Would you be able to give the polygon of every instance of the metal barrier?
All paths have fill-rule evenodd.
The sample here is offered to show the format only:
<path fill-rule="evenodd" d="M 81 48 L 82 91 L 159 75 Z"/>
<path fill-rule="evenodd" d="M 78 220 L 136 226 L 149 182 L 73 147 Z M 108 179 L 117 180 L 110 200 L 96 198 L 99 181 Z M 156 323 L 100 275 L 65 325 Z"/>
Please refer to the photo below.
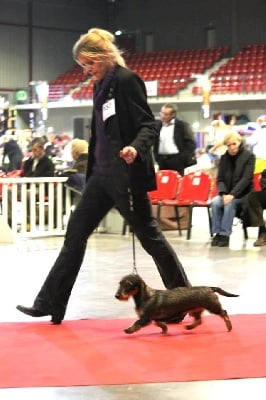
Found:
<path fill-rule="evenodd" d="M 3 223 L 8 224 L 11 229 L 13 234 L 34 237 L 47 236 L 64 235 L 67 221 L 71 211 L 71 197 L 70 190 L 64 184 L 68 178 L 66 177 L 53 177 L 49 178 L 0 178 L 0 188 L 2 185 L 2 190 L 1 211 Z"/>

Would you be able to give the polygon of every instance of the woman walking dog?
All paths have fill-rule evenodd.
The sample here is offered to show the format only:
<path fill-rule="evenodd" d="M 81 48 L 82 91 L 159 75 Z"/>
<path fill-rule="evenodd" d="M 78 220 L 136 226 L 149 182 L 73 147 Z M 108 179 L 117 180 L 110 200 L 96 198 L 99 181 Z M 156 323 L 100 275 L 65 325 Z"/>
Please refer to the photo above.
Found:
<path fill-rule="evenodd" d="M 138 75 L 126 68 L 124 59 L 114 43 L 114 36 L 109 32 L 101 29 L 93 28 L 79 38 L 72 49 L 74 58 L 87 74 L 91 75 L 94 81 L 94 102 L 88 160 L 87 181 L 82 196 L 69 221 L 63 246 L 56 260 L 34 302 L 32 307 L 17 306 L 18 310 L 33 317 L 51 316 L 53 324 L 60 324 L 64 317 L 69 298 L 83 260 L 88 239 L 105 215 L 115 206 L 131 227 L 145 250 L 152 256 L 166 288 L 190 285 L 182 264 L 162 233 L 156 220 L 153 216 L 150 201 L 147 192 L 155 189 L 156 185 L 151 149 L 158 136 L 154 118 L 147 102 L 145 85 Z M 177 322 L 183 318 L 183 314 L 170 323 Z"/>

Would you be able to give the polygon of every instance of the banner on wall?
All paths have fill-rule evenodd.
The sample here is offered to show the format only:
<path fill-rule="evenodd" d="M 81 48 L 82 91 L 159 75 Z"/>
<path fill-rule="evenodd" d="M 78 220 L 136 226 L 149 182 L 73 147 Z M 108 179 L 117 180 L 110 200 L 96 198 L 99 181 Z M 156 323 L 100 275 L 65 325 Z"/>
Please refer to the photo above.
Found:
<path fill-rule="evenodd" d="M 47 105 L 49 93 L 49 84 L 45 81 L 33 81 L 29 83 L 34 87 L 35 92 L 37 96 L 38 103 L 40 103 L 40 105 L 41 117 L 42 121 L 46 121 L 48 118 L 48 112 Z"/>
<path fill-rule="evenodd" d="M 202 81 L 202 104 L 203 118 L 206 119 L 210 118 L 210 102 L 211 88 L 211 84 L 210 80 L 206 78 L 206 79 Z"/>
<path fill-rule="evenodd" d="M 157 96 L 158 88 L 158 81 L 156 80 L 152 81 L 145 81 L 145 84 L 147 92 L 147 96 Z"/>

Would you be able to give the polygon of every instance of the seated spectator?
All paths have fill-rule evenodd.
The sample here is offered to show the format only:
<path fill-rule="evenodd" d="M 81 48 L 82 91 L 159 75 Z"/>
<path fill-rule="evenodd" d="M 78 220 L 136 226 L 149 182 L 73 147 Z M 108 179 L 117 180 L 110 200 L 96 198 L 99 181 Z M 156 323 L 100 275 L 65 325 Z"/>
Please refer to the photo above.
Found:
<path fill-rule="evenodd" d="M 45 155 L 45 141 L 40 137 L 35 137 L 31 142 L 30 146 L 32 155 L 23 163 L 22 167 L 21 176 L 26 177 L 32 178 L 43 177 L 54 177 L 55 173 L 54 163 Z M 9 206 L 8 208 L 9 212 L 9 216 L 8 218 L 10 226 L 12 226 L 12 199 L 9 193 L 8 200 Z M 30 194 L 29 184 L 27 188 L 27 219 L 29 219 L 30 209 L 30 200 L 31 192 Z M 45 193 L 48 194 L 48 186 L 46 183 L 45 188 Z M 18 197 L 20 197 L 20 189 L 18 192 Z M 37 190 L 37 196 L 38 194 L 38 188 Z"/>
<path fill-rule="evenodd" d="M 259 173 L 266 168 L 266 115 L 261 115 L 261 116 L 257 118 L 257 126 L 256 128 L 250 136 L 246 138 L 246 143 L 251 146 L 252 151 L 254 154 L 256 158 L 255 169 L 254 173 Z"/>
<path fill-rule="evenodd" d="M 63 133 L 60 137 L 61 143 L 61 147 L 60 158 L 63 162 L 63 163 L 69 167 L 71 167 L 73 163 L 73 159 L 71 153 L 71 144 L 72 140 L 71 139 L 68 135 L 64 134 Z"/>
<path fill-rule="evenodd" d="M 245 196 L 252 190 L 253 184 L 253 174 L 255 162 L 255 158 L 253 154 L 244 147 L 241 136 L 237 133 L 232 131 L 225 135 L 224 140 L 224 144 L 227 148 L 225 154 L 221 156 L 220 162 L 218 168 L 217 179 L 218 195 L 214 197 L 211 203 L 212 221 L 212 232 L 216 234 L 213 238 L 211 244 L 212 246 L 229 247 L 229 239 L 232 229 L 233 220 L 236 215 L 237 209 L 241 208 L 243 204 Z"/>
<path fill-rule="evenodd" d="M 192 166 L 185 169 L 185 174 L 198 171 L 209 172 L 212 176 L 212 172 L 214 168 L 214 163 L 213 163 L 211 158 L 207 151 L 204 149 L 198 149 L 195 151 L 196 163 L 196 164 Z"/>
<path fill-rule="evenodd" d="M 88 141 L 81 139 L 74 139 L 71 143 L 71 154 L 74 162 L 72 168 L 64 171 L 60 176 L 68 176 L 69 178 L 66 185 L 70 186 L 79 191 L 83 191 L 82 190 L 85 184 L 86 179 L 86 175 L 88 160 Z"/>
<path fill-rule="evenodd" d="M 228 128 L 229 128 L 225 121 L 225 115 L 221 112 L 219 112 L 213 115 L 213 119 L 210 125 L 207 129 L 207 142 L 210 154 L 213 154 L 217 158 L 224 154 L 226 150 L 226 148 L 223 144 L 225 134 L 228 132 Z"/>
<path fill-rule="evenodd" d="M 32 140 L 31 144 L 31 148 L 32 156 L 23 163 L 22 170 L 22 176 L 27 177 L 53 177 L 55 173 L 54 163 L 45 155 L 45 143 L 43 139 L 39 137 L 37 137 Z"/>
<path fill-rule="evenodd" d="M 86 174 L 87 170 L 88 158 L 88 143 L 86 140 L 80 139 L 74 139 L 71 143 L 71 154 L 74 161 L 72 168 L 75 172 L 80 173 Z"/>
<path fill-rule="evenodd" d="M 55 143 L 55 137 L 51 135 L 50 135 L 49 139 L 46 135 L 43 135 L 42 138 L 44 141 L 45 154 L 48 158 L 52 158 L 56 156 L 55 146 L 54 141 Z"/>
<path fill-rule="evenodd" d="M 257 191 L 251 192 L 247 195 L 245 206 L 245 210 L 247 214 L 246 216 L 247 220 L 245 222 L 247 226 L 259 227 L 258 232 L 258 237 L 254 244 L 252 245 L 257 246 L 262 246 L 266 245 L 266 229 L 265 222 L 263 217 L 263 213 L 266 208 L 266 169 L 262 171 L 260 185 L 261 183 L 261 191 Z"/>
<path fill-rule="evenodd" d="M 225 116 L 225 121 L 226 125 L 228 125 L 232 127 L 236 125 L 237 125 L 237 116 L 234 114 L 230 114 Z"/>
<path fill-rule="evenodd" d="M 220 119 L 212 121 L 211 125 L 212 129 L 212 141 L 212 145 L 209 149 L 209 152 L 219 158 L 227 151 L 226 147 L 224 144 L 224 139 L 225 135 L 229 132 L 229 128 L 228 127 L 223 120 Z"/>

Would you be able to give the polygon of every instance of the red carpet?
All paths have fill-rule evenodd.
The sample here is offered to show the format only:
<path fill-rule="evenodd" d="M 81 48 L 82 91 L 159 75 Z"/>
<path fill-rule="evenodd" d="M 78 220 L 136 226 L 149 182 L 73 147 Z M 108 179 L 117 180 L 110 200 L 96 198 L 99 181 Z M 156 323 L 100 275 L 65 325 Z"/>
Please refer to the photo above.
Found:
<path fill-rule="evenodd" d="M 163 336 L 155 325 L 151 325 L 131 335 L 124 334 L 123 329 L 129 326 L 132 320 L 121 319 L 115 320 L 89 320 L 66 321 L 60 326 L 53 326 L 48 322 L 0 323 L 0 388 L 13 387 L 64 386 L 119 384 L 182 381 L 213 380 L 260 377 L 266 376 L 266 314 L 232 316 L 233 330 L 227 333 L 223 320 L 215 316 L 205 316 L 203 324 L 192 331 L 186 331 L 183 324 L 177 325 L 169 325 L 169 333 Z"/>

